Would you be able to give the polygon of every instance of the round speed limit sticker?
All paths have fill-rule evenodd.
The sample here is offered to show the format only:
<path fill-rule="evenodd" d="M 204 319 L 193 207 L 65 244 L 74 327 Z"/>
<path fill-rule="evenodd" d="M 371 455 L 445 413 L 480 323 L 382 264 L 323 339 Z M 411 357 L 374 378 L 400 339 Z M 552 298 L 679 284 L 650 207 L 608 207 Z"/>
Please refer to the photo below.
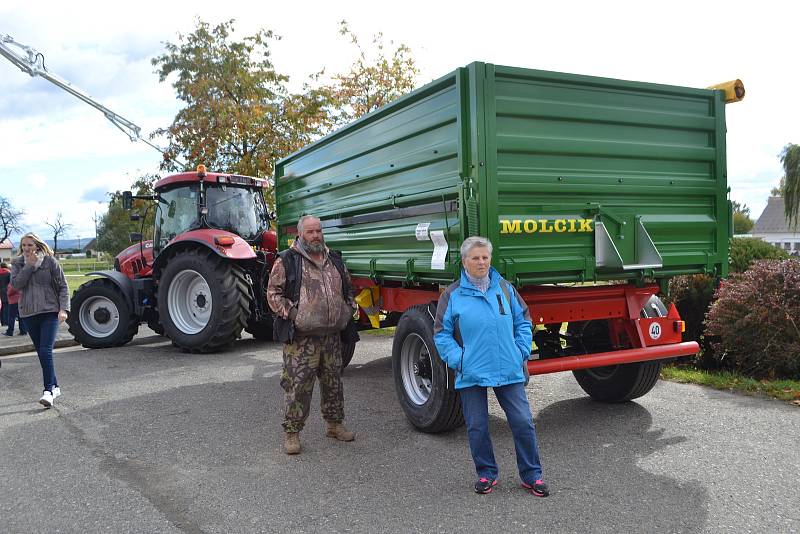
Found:
<path fill-rule="evenodd" d="M 660 338 L 662 332 L 661 327 L 659 323 L 652 323 L 649 328 L 649 335 L 651 339 L 656 340 Z"/>

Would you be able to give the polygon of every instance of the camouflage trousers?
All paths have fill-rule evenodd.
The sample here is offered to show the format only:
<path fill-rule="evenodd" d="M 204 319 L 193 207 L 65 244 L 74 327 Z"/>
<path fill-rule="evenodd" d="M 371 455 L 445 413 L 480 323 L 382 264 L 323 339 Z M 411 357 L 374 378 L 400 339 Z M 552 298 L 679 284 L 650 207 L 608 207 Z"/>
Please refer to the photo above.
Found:
<path fill-rule="evenodd" d="M 293 343 L 284 344 L 283 355 L 284 363 L 281 379 L 281 385 L 285 392 L 284 399 L 284 421 L 282 425 L 286 432 L 298 432 L 302 430 L 309 413 L 315 379 L 319 376 L 321 397 L 321 412 L 326 421 L 338 423 L 344 420 L 343 386 L 341 381 L 342 359 L 342 347 L 339 333 L 322 336 L 296 337 Z"/>

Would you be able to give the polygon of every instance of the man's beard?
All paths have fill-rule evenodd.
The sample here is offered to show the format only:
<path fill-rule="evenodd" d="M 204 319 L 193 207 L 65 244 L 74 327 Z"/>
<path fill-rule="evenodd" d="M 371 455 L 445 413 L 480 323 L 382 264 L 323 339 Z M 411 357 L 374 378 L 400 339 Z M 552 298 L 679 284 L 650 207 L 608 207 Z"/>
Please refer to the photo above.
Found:
<path fill-rule="evenodd" d="M 324 253 L 325 249 L 325 244 L 324 239 L 316 242 L 309 242 L 305 240 L 301 240 L 306 251 L 311 253 L 318 254 Z"/>

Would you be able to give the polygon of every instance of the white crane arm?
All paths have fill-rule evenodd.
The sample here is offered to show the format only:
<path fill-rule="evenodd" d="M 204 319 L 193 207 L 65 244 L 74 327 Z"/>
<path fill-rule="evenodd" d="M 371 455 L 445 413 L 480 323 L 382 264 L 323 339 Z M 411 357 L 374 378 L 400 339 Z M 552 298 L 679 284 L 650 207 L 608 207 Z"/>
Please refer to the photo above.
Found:
<path fill-rule="evenodd" d="M 69 93 L 103 113 L 107 119 L 129 137 L 130 141 L 141 141 L 164 154 L 164 151 L 141 136 L 141 129 L 138 125 L 107 108 L 87 94 L 59 76 L 48 71 L 44 64 L 44 56 L 34 48 L 18 43 L 9 35 L 3 34 L 0 38 L 0 55 L 4 56 L 21 70 L 33 77 L 39 76 L 43 78 Z M 20 49 L 23 53 L 18 52 L 12 46 Z"/>

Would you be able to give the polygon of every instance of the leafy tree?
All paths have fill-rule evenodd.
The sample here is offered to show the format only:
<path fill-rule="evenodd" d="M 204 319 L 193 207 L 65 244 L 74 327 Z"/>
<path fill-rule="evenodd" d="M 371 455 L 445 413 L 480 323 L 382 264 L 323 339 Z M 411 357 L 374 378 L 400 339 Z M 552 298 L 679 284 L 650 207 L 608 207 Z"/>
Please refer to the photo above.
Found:
<path fill-rule="evenodd" d="M 772 188 L 771 192 L 771 196 L 778 196 L 782 197 L 784 193 L 785 185 L 785 177 L 781 177 L 779 184 L 777 187 Z"/>
<path fill-rule="evenodd" d="M 781 183 L 783 190 L 784 205 L 786 218 L 790 226 L 795 225 L 800 221 L 800 145 L 789 143 L 783 149 L 780 155 L 780 158 L 784 168 L 784 176 Z"/>
<path fill-rule="evenodd" d="M 0 196 L 0 243 L 6 240 L 11 235 L 22 231 L 21 225 L 24 212 L 25 211 L 17 209 L 12 205 L 11 201 L 4 197 Z"/>
<path fill-rule="evenodd" d="M 216 171 L 264 177 L 272 176 L 275 161 L 293 152 L 328 131 L 332 125 L 330 92 L 325 88 L 311 88 L 318 76 L 312 76 L 304 86 L 302 93 L 292 94 L 287 89 L 288 77 L 276 71 L 271 60 L 270 44 L 280 38 L 271 31 L 263 29 L 240 40 L 233 40 L 234 19 L 212 27 L 198 18 L 195 30 L 187 35 L 178 34 L 178 43 L 164 43 L 167 52 L 151 60 L 162 83 L 174 74 L 173 86 L 178 96 L 186 105 L 180 110 L 169 128 L 157 130 L 154 135 L 166 134 L 168 141 L 167 153 L 171 158 L 179 155 L 193 165 L 201 163 Z M 166 158 L 161 167 L 166 170 L 175 170 L 175 164 Z M 268 196 L 269 205 L 274 203 Z"/>
<path fill-rule="evenodd" d="M 45 221 L 45 224 L 50 227 L 53 233 L 53 237 L 54 245 L 53 250 L 56 254 L 58 251 L 58 240 L 59 236 L 65 235 L 68 230 L 72 228 L 72 224 L 64 222 L 62 219 L 62 213 L 58 212 L 53 222 Z"/>
<path fill-rule="evenodd" d="M 395 48 L 391 49 L 394 43 L 390 41 L 388 47 L 384 42 L 383 34 L 379 33 L 373 36 L 372 42 L 373 48 L 370 54 L 362 45 L 357 36 L 349 27 L 344 19 L 340 24 L 340 35 L 347 37 L 357 50 L 357 58 L 348 72 L 333 76 L 334 83 L 329 88 L 339 110 L 335 116 L 337 125 L 346 124 L 396 99 L 414 89 L 417 76 L 419 72 L 410 48 L 404 44 L 400 44 Z"/>
<path fill-rule="evenodd" d="M 133 209 L 129 212 L 122 207 L 122 191 L 117 191 L 109 194 L 109 206 L 107 212 L 97 221 L 97 248 L 114 256 L 131 245 L 130 238 L 130 232 L 141 232 L 145 240 L 152 238 L 155 214 L 155 207 L 151 201 L 137 199 L 133 200 Z M 153 193 L 153 185 L 159 176 L 147 174 L 136 179 L 130 188 L 135 195 L 149 195 Z M 138 213 L 144 217 L 139 221 L 130 221 L 130 213 Z"/>
<path fill-rule="evenodd" d="M 734 233 L 737 234 L 746 234 L 753 228 L 754 223 L 750 217 L 750 208 L 745 205 L 747 204 L 741 204 L 736 201 L 732 201 L 733 211 Z"/>

